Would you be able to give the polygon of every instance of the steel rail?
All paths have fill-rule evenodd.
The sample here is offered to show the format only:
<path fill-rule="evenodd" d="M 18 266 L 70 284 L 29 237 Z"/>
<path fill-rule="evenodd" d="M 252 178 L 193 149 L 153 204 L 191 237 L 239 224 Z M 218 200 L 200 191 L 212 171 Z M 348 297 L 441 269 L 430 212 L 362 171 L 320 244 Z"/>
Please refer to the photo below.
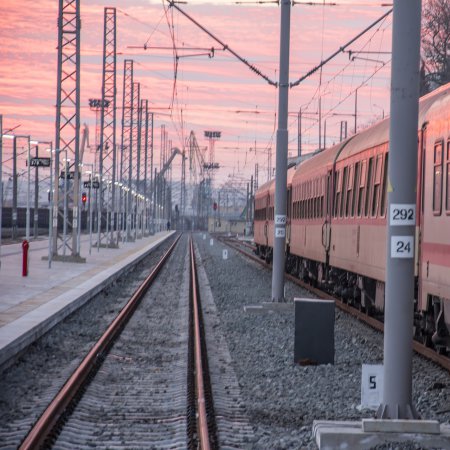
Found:
<path fill-rule="evenodd" d="M 304 282 L 293 275 L 285 273 L 285 277 L 294 283 L 316 295 L 322 299 L 334 300 L 338 308 L 370 326 L 377 331 L 384 332 L 384 324 L 379 320 L 345 303 L 340 299 L 333 296 Z M 449 372 L 450 372 L 450 358 L 444 355 L 439 354 L 433 349 L 413 339 L 413 350 L 420 355 L 423 356 L 437 364 Z M 262 265 L 268 269 L 272 266 L 258 257 L 250 254 L 238 246 L 239 243 L 247 247 L 249 246 L 240 242 L 235 244 L 233 239 L 229 239 L 217 238 L 221 241 L 225 243 L 241 253 L 250 259 Z"/>
<path fill-rule="evenodd" d="M 203 450 L 209 450 L 210 448 L 208 425 L 205 400 L 205 392 L 203 380 L 203 371 L 201 345 L 200 334 L 199 311 L 199 306 L 197 286 L 197 280 L 194 249 L 192 237 L 191 236 L 190 243 L 191 277 L 191 287 L 194 323 L 195 366 L 196 384 L 198 414 L 198 432 L 200 448 Z"/>
<path fill-rule="evenodd" d="M 21 450 L 34 450 L 43 446 L 46 440 L 64 413 L 66 409 L 84 384 L 91 371 L 102 356 L 105 351 L 119 334 L 122 328 L 133 314 L 140 301 L 174 249 L 181 235 L 180 234 L 149 275 L 143 282 L 97 342 L 92 348 L 49 405 L 23 441 L 19 448 Z"/>

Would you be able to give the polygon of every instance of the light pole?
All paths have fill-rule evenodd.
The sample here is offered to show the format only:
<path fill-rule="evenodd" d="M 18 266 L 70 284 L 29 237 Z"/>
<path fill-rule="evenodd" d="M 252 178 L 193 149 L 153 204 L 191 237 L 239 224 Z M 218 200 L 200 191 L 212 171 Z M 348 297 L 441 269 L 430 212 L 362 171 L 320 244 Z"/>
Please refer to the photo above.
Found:
<path fill-rule="evenodd" d="M 50 152 L 50 179 L 49 202 L 49 229 L 48 252 L 48 265 L 49 269 L 51 268 L 52 256 L 52 246 L 53 224 L 53 198 L 54 194 L 53 181 L 53 156 L 52 143 L 50 140 L 50 149 L 46 150 Z"/>
<path fill-rule="evenodd" d="M 53 220 L 53 215 L 52 217 L 53 209 L 53 158 L 52 141 L 30 141 L 31 144 L 36 145 L 36 157 L 39 162 L 38 153 L 38 144 L 45 144 L 50 145 L 50 148 L 45 151 L 50 152 L 50 165 L 44 165 L 44 167 L 50 167 L 50 178 L 49 201 L 49 244 L 48 256 L 49 268 L 51 268 L 52 244 Z M 38 167 L 40 163 L 38 162 L 36 165 L 35 203 L 34 222 L 35 233 L 35 237 L 37 237 L 36 228 L 37 230 L 38 212 Z"/>
<path fill-rule="evenodd" d="M 17 224 L 17 146 L 16 139 L 21 138 L 27 139 L 28 144 L 27 155 L 27 180 L 26 223 L 26 240 L 29 241 L 30 235 L 30 135 L 8 135 L 6 134 L 2 136 L 13 140 L 13 209 L 12 213 L 13 219 L 13 238 L 17 237 L 16 236 Z"/>
<path fill-rule="evenodd" d="M 67 237 L 67 220 L 68 206 L 67 202 L 68 190 L 67 188 L 68 184 L 68 174 L 69 162 L 67 148 L 63 149 L 54 149 L 55 159 L 55 164 L 54 168 L 55 172 L 54 179 L 55 189 L 57 201 L 56 204 L 53 200 L 53 219 L 54 221 L 53 228 L 56 228 L 56 233 L 53 234 L 53 243 L 52 250 L 55 255 L 57 251 L 57 244 L 58 232 L 57 228 L 58 224 L 59 204 L 59 183 L 58 181 L 60 177 L 59 172 L 59 156 L 62 151 L 65 155 L 64 161 L 64 190 L 63 213 L 63 257 L 66 257 Z"/>
<path fill-rule="evenodd" d="M 91 201 L 93 185 L 94 168 L 94 164 L 90 163 L 83 163 L 82 166 L 90 166 L 91 171 L 87 171 L 84 173 L 89 174 L 90 187 L 89 188 L 88 208 L 89 222 L 89 255 L 91 255 L 92 243 L 92 209 L 91 205 L 92 205 Z"/>

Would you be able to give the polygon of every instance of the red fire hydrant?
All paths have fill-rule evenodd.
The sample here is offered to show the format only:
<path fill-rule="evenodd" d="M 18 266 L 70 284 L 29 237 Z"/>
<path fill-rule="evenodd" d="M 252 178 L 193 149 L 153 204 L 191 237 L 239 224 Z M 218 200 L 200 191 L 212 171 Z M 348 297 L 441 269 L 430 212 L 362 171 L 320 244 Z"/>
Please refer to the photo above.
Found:
<path fill-rule="evenodd" d="M 26 240 L 25 239 L 22 243 L 23 258 L 22 269 L 22 276 L 24 277 L 28 275 L 28 258 L 29 242 Z"/>

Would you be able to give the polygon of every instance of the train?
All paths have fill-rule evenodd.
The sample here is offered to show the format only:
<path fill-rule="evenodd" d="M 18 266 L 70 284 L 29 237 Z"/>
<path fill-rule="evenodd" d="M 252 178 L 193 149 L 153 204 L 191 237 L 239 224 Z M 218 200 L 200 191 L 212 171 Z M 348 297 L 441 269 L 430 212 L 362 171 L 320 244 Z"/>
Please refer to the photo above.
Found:
<path fill-rule="evenodd" d="M 318 286 L 371 315 L 380 316 L 384 313 L 386 266 L 387 204 L 389 145 L 389 116 L 364 130 L 288 168 L 287 181 L 286 271 L 313 285 Z M 416 192 L 414 333 L 417 340 L 447 355 L 450 350 L 450 83 L 422 97 L 419 102 L 417 188 Z M 275 180 L 270 180 L 257 190 L 254 197 L 254 241 L 257 254 L 270 263 L 273 251 Z"/>

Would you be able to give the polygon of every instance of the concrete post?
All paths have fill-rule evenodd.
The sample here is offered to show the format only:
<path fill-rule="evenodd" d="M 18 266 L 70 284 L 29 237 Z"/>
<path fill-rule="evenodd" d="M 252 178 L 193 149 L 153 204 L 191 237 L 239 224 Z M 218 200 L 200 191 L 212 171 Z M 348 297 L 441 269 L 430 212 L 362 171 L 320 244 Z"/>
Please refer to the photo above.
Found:
<path fill-rule="evenodd" d="M 53 239 L 53 216 L 54 194 L 54 188 L 53 165 L 54 160 L 53 151 L 53 146 L 51 141 L 50 144 L 50 181 L 49 204 L 49 229 L 48 252 L 48 268 L 50 269 L 51 267 L 53 251 L 52 249 Z"/>
<path fill-rule="evenodd" d="M 18 211 L 17 210 L 17 139 L 15 135 L 13 138 L 13 181 L 12 204 L 12 238 L 13 240 L 17 238 Z"/>
<path fill-rule="evenodd" d="M 400 419 L 411 419 L 417 416 L 412 403 L 412 355 L 414 296 L 414 249 L 417 167 L 417 140 L 418 118 L 421 0 L 395 0 L 393 15 L 393 37 L 392 52 L 390 148 L 388 176 L 388 215 L 386 269 L 385 330 L 384 343 L 384 384 L 383 401 L 377 413 L 379 418 Z"/>
<path fill-rule="evenodd" d="M 278 95 L 278 123 L 276 147 L 276 179 L 275 202 L 275 215 L 273 265 L 272 278 L 272 301 L 279 302 L 284 301 L 284 277 L 285 255 L 286 226 L 287 168 L 288 136 L 287 124 L 288 112 L 289 70 L 290 28 L 290 14 L 291 4 L 290 0 L 282 0 L 281 5 L 280 46 L 280 57 Z"/>
<path fill-rule="evenodd" d="M 2 169 L 3 149 L 2 145 L 3 141 L 3 132 L 2 123 L 3 117 L 1 113 L 0 115 L 0 269 L 1 267 L 1 255 L 2 233 L 2 221 L 3 199 L 3 174 Z"/>
<path fill-rule="evenodd" d="M 27 185 L 26 208 L 26 239 L 29 243 L 30 239 L 30 200 L 31 192 L 30 194 L 31 172 L 31 163 L 30 159 L 31 159 L 30 137 L 28 135 L 27 142 L 28 147 L 27 150 Z"/>
<path fill-rule="evenodd" d="M 38 211 L 39 203 L 38 201 L 39 197 L 39 170 L 37 165 L 35 168 L 35 176 L 34 209 L 34 220 L 33 224 L 34 234 L 34 238 L 37 239 L 38 237 L 38 225 L 39 215 Z M 36 158 L 40 157 L 39 156 L 39 148 L 37 144 L 36 146 Z"/>

